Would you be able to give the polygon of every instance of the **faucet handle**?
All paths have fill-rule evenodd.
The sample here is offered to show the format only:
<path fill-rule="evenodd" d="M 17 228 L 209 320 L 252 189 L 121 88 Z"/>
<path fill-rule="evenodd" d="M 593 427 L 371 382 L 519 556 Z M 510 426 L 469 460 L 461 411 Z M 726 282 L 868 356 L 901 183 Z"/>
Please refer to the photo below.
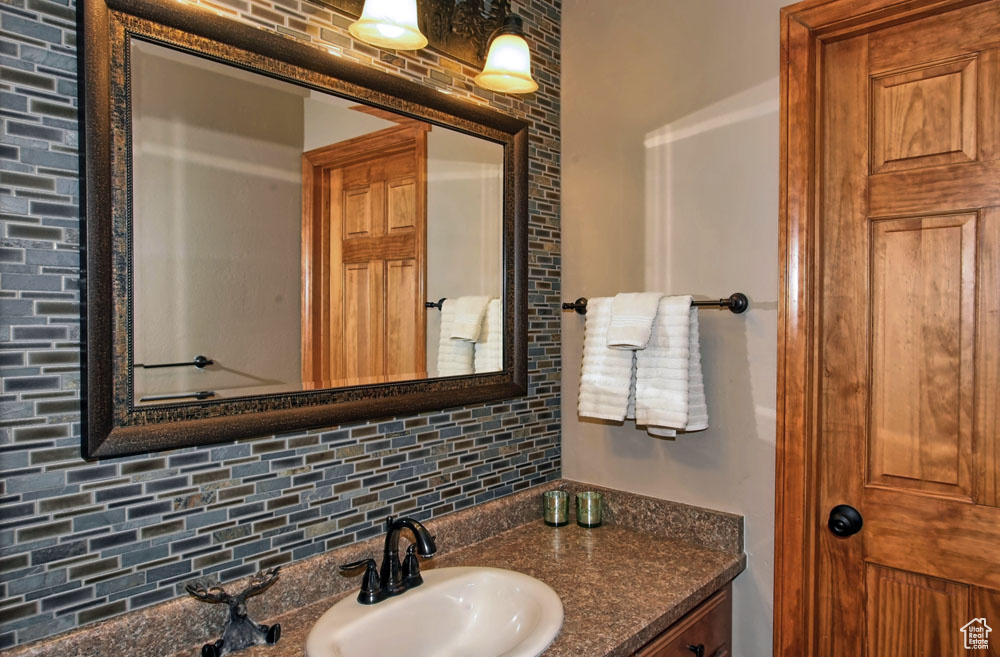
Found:
<path fill-rule="evenodd" d="M 402 573 L 404 585 L 408 588 L 412 588 L 421 585 L 423 581 L 420 571 L 419 561 L 416 555 L 416 544 L 411 543 L 407 548 L 406 555 L 402 564 Z"/>
<path fill-rule="evenodd" d="M 376 563 L 374 559 L 369 558 L 339 566 L 341 571 L 352 571 L 364 566 L 365 570 L 362 580 L 361 588 L 357 599 L 360 604 L 368 605 L 377 603 L 382 599 L 383 595 L 380 584 Z"/>

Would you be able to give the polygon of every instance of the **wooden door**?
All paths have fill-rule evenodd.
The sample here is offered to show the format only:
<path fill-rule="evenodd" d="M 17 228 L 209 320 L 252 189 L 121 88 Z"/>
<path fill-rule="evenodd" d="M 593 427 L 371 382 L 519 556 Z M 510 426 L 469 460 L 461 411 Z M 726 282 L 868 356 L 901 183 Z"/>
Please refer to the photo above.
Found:
<path fill-rule="evenodd" d="M 426 378 L 425 268 L 426 246 L 426 133 L 430 126 L 420 125 L 391 128 L 305 153 L 303 157 L 304 186 L 303 247 L 303 380 L 307 389 Z"/>
<path fill-rule="evenodd" d="M 883 18 L 859 12 L 859 1 L 808 3 L 788 9 L 786 16 L 804 17 L 798 25 L 786 20 L 785 143 L 784 272 L 782 442 L 779 447 L 778 562 L 776 585 L 776 654 L 842 657 L 943 657 L 1000 652 L 1000 0 L 975 3 L 896 3 L 897 17 L 883 4 Z M 966 650 L 964 628 L 969 622 L 997 627 L 988 650 Z M 825 39 L 819 28 L 808 38 L 809 21 L 838 5 L 856 14 L 843 14 Z M 860 532 L 843 536 L 856 529 L 842 513 L 839 526 L 829 524 L 835 506 L 848 504 L 861 514 Z M 806 123 L 813 127 L 808 142 L 800 143 Z"/>

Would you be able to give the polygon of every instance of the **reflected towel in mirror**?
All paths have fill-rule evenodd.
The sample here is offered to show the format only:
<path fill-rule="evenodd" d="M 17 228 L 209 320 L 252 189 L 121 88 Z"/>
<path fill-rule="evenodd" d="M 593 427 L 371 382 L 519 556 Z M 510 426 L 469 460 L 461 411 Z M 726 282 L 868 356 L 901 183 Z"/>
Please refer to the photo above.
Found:
<path fill-rule="evenodd" d="M 452 300 L 445 300 L 442 305 L 440 323 L 440 332 L 438 354 L 438 376 L 449 376 L 466 375 L 474 373 L 474 343 L 462 340 L 452 339 L 452 332 L 455 321 L 455 307 L 457 302 Z"/>
<path fill-rule="evenodd" d="M 490 296 L 461 296 L 454 301 L 454 318 L 449 337 L 459 340 L 474 342 L 478 340 L 487 306 L 490 300 Z"/>
<path fill-rule="evenodd" d="M 502 328 L 502 311 L 499 298 L 490 300 L 487 305 L 478 340 L 475 344 L 474 368 L 476 374 L 502 370 L 503 335 Z"/>

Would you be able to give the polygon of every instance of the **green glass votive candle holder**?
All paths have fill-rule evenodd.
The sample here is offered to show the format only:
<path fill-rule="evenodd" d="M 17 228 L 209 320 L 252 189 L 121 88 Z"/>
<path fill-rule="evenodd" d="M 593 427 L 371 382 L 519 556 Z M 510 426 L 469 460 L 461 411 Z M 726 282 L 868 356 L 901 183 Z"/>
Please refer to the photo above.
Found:
<path fill-rule="evenodd" d="M 568 515 L 568 493 L 564 491 L 548 491 L 543 494 L 543 518 L 546 525 L 553 527 L 560 527 L 569 524 Z"/>
<path fill-rule="evenodd" d="M 602 522 L 602 494 L 595 492 L 584 492 L 576 494 L 577 510 L 577 524 L 582 527 L 587 528 L 595 528 L 601 526 Z"/>

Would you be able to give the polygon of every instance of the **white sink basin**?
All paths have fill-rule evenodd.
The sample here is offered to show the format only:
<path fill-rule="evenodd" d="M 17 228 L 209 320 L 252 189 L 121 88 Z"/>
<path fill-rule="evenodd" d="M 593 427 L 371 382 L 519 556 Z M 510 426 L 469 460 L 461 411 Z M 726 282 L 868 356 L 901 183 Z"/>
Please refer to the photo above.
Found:
<path fill-rule="evenodd" d="M 527 575 L 503 569 L 472 567 L 455 567 L 423 571 L 423 585 L 373 605 L 360 605 L 353 594 L 337 603 L 321 616 L 310 632 L 306 644 L 306 657 L 534 657 L 541 654 L 559 633 L 563 619 L 563 607 L 558 595 L 546 584 Z"/>

